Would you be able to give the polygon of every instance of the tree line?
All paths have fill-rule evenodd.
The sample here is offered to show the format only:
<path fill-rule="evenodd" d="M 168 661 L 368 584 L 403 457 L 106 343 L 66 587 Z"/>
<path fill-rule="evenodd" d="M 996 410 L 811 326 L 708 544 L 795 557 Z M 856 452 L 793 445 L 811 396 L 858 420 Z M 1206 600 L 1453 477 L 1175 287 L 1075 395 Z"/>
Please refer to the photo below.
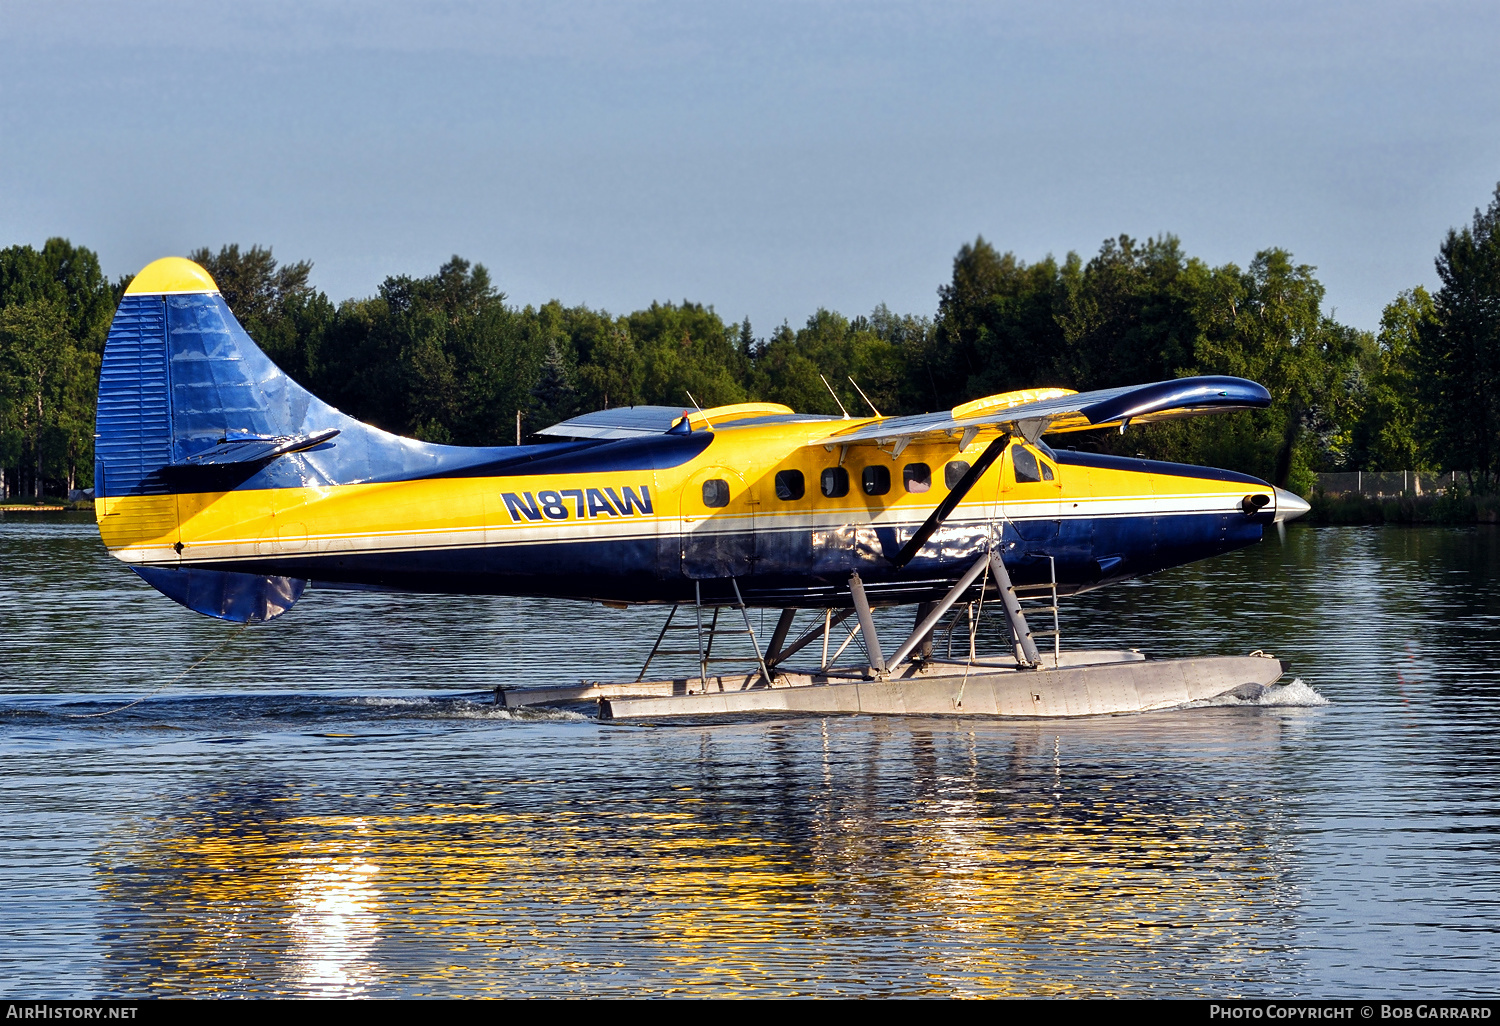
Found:
<path fill-rule="evenodd" d="M 1266 385 L 1274 399 L 1269 410 L 1070 437 L 1078 447 L 1238 469 L 1307 494 L 1319 470 L 1458 470 L 1478 493 L 1500 487 L 1500 189 L 1489 206 L 1439 243 L 1437 293 L 1415 286 L 1392 299 L 1374 333 L 1339 324 L 1324 308 L 1324 290 L 1312 269 L 1279 248 L 1259 252 L 1245 265 L 1212 265 L 1184 253 L 1176 237 L 1109 239 L 1087 262 L 1075 254 L 1028 263 L 980 238 L 960 248 L 932 316 L 894 313 L 883 306 L 855 317 L 820 308 L 798 329 L 786 323 L 763 335 L 695 301 L 659 302 L 626 315 L 554 302 L 524 307 L 509 303 L 484 267 L 455 256 L 427 277 L 389 276 L 372 296 L 336 303 L 310 285 L 310 262 L 278 263 L 269 247 L 228 245 L 189 254 L 210 272 L 251 337 L 295 380 L 345 412 L 389 430 L 432 441 L 471 445 L 514 443 L 518 412 L 524 436 L 580 412 L 642 403 L 690 407 L 758 400 L 781 402 L 804 412 L 896 415 L 948 408 L 975 397 L 1017 388 L 1056 386 L 1087 390 L 1211 372 L 1249 377 Z M 38 497 L 92 484 L 92 416 L 100 357 L 111 314 L 129 279 L 108 282 L 93 252 L 56 238 L 41 247 L 12 246 L 0 260 L 0 495 Z"/>

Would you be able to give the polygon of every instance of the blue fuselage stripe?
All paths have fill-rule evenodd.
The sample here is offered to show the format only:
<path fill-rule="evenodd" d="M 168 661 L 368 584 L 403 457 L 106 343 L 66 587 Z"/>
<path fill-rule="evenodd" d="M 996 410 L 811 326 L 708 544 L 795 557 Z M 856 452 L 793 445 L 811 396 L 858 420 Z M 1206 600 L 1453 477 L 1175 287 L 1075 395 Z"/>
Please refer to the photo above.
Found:
<path fill-rule="evenodd" d="M 738 578 L 745 597 L 772 604 L 846 604 L 849 572 L 857 569 L 874 595 L 882 601 L 911 601 L 947 587 L 990 545 L 987 524 L 971 522 L 944 525 L 941 546 L 929 546 L 902 571 L 893 570 L 888 559 L 909 536 L 909 530 L 872 533 L 843 545 L 815 547 L 813 532 L 806 530 L 723 533 L 701 539 L 712 551 L 698 553 L 676 533 L 616 540 L 581 540 L 273 557 L 182 565 L 404 591 L 581 597 L 638 601 L 679 601 L 692 595 L 695 577 L 714 581 L 713 559 L 741 560 L 748 572 Z M 1054 559 L 1059 590 L 1066 595 L 1151 573 L 1261 541 L 1262 523 L 1237 512 L 1034 520 L 1006 523 L 1001 543 L 1006 563 L 1018 585 L 1048 583 Z M 694 558 L 703 560 L 705 573 L 692 573 Z"/>

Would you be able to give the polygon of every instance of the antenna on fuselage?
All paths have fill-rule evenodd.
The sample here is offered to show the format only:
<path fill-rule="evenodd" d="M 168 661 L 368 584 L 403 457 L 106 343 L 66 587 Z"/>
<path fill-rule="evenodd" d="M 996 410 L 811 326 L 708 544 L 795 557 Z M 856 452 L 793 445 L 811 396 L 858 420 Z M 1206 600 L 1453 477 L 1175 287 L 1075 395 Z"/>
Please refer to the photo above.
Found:
<path fill-rule="evenodd" d="M 851 419 L 849 414 L 825 377 L 820 372 L 819 376 L 834 399 L 843 415 L 843 419 Z"/>
<path fill-rule="evenodd" d="M 701 413 L 703 412 L 703 408 L 693 396 L 691 392 L 686 389 L 684 391 L 697 410 Z M 714 430 L 712 424 L 705 415 L 704 422 L 710 430 Z"/>
<path fill-rule="evenodd" d="M 869 399 L 851 375 L 848 378 L 864 400 L 870 407 L 877 418 L 884 418 L 880 412 Z"/>

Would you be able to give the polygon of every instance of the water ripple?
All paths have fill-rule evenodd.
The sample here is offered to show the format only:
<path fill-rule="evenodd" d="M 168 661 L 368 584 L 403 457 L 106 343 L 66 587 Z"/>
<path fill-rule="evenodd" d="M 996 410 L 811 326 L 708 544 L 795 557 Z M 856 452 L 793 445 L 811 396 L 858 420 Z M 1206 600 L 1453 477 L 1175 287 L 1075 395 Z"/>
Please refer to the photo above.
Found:
<path fill-rule="evenodd" d="M 164 695 L 90 720 L 169 681 L 233 630 L 175 607 L 105 555 L 90 524 L 31 520 L 0 523 L 0 989 L 7 996 L 248 995 L 335 996 L 704 995 L 1490 995 L 1497 985 L 1500 846 L 1500 545 L 1494 529 L 1292 529 L 1286 539 L 1067 603 L 1062 624 L 1067 645 L 1135 646 L 1162 656 L 1271 650 L 1292 665 L 1296 679 L 1256 699 L 1139 716 L 1038 722 L 807 717 L 659 728 L 602 723 L 578 712 L 509 712 L 492 705 L 494 685 L 631 678 L 662 614 L 557 603 L 311 591 L 288 617 L 250 630 Z"/>

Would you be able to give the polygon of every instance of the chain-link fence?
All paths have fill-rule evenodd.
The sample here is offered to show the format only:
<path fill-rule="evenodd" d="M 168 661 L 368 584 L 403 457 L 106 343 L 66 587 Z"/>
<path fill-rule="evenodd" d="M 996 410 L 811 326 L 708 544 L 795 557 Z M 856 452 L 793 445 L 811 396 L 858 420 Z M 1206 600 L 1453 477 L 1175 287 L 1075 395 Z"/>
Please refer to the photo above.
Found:
<path fill-rule="evenodd" d="M 1353 494 L 1377 498 L 1390 497 L 1436 495 L 1442 493 L 1458 480 L 1455 472 L 1438 473 L 1409 471 L 1357 472 L 1325 473 L 1317 475 L 1317 488 L 1328 495 Z"/>

